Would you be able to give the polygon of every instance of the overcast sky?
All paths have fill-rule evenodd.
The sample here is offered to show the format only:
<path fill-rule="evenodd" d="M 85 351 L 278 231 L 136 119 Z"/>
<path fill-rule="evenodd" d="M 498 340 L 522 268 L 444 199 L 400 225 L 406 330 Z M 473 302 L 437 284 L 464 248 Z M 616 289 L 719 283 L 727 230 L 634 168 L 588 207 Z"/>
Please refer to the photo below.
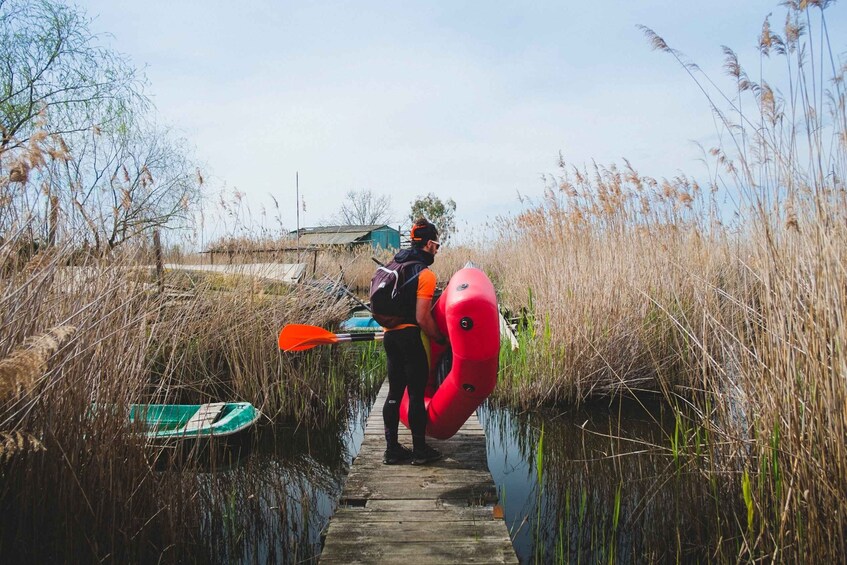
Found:
<path fill-rule="evenodd" d="M 779 32 L 786 12 L 775 0 L 541 2 L 525 3 L 441 1 L 349 1 L 85 0 L 79 4 L 94 19 L 93 30 L 114 35 L 105 41 L 145 70 L 159 118 L 188 140 L 207 173 L 210 190 L 243 191 L 258 223 L 272 193 L 280 202 L 284 226 L 295 228 L 295 172 L 299 171 L 301 193 L 306 207 L 299 224 L 313 225 L 335 213 L 348 190 L 363 189 L 391 195 L 396 223 L 403 222 L 416 195 L 431 193 L 456 200 L 458 227 L 468 233 L 492 218 L 519 210 L 518 194 L 538 197 L 543 191 L 542 174 L 556 172 L 559 151 L 570 164 L 619 163 L 627 157 L 642 174 L 668 178 L 681 172 L 704 177 L 695 140 L 707 145 L 716 138 L 709 106 L 688 76 L 669 55 L 653 51 L 636 24 L 647 25 L 716 78 L 723 77 L 721 45 L 733 47 L 747 66 L 758 69 L 757 37 L 767 14 Z M 844 37 L 845 7 L 837 5 L 827 13 L 832 38 Z"/>

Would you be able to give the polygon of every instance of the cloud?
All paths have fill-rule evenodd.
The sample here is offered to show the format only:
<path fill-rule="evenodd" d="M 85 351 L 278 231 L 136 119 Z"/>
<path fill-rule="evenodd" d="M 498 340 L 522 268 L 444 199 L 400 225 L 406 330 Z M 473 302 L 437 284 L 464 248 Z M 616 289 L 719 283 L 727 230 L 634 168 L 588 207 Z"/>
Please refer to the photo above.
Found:
<path fill-rule="evenodd" d="M 660 177 L 701 170 L 699 151 L 688 140 L 708 141 L 715 131 L 708 105 L 694 84 L 669 56 L 651 51 L 636 24 L 649 25 L 699 62 L 713 77 L 722 76 L 720 44 L 738 45 L 749 62 L 762 20 L 776 6 L 769 0 L 682 6 L 654 0 L 592 4 L 542 2 L 526 5 L 431 2 L 419 3 L 334 1 L 315 3 L 260 1 L 242 3 L 151 0 L 147 3 L 87 1 L 89 11 L 101 14 L 96 25 L 115 34 L 116 46 L 146 66 L 159 112 L 193 143 L 217 185 L 243 190 L 256 208 L 269 205 L 271 193 L 283 204 L 283 222 L 294 226 L 294 177 L 298 170 L 308 210 L 300 222 L 315 222 L 336 212 L 347 190 L 364 188 L 391 195 L 395 212 L 403 218 L 413 197 L 431 192 L 456 199 L 459 222 L 476 223 L 517 208 L 517 193 L 541 194 L 541 174 L 555 173 L 559 151 L 573 165 L 618 163 L 626 156 L 642 174 Z"/>

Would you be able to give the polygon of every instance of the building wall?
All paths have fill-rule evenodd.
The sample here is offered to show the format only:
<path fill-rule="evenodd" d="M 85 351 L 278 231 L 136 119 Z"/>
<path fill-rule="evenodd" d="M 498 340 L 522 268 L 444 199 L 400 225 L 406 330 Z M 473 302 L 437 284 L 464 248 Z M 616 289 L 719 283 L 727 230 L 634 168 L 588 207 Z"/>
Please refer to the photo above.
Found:
<path fill-rule="evenodd" d="M 369 241 L 374 248 L 393 249 L 400 249 L 400 235 L 398 230 L 385 226 L 371 232 L 367 240 Z"/>

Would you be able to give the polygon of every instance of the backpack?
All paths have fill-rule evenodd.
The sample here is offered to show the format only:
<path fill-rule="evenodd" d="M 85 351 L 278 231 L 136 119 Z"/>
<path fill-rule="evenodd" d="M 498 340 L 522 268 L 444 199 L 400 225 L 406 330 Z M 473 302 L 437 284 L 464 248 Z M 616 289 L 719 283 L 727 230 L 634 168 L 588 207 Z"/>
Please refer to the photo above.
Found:
<path fill-rule="evenodd" d="M 393 260 L 386 265 L 378 268 L 372 279 L 370 287 L 370 298 L 372 317 L 383 327 L 392 328 L 404 323 L 416 323 L 415 316 L 415 310 L 417 285 L 409 285 L 418 278 L 422 268 L 413 269 L 417 266 L 425 266 L 423 262 L 415 260 L 401 263 Z"/>

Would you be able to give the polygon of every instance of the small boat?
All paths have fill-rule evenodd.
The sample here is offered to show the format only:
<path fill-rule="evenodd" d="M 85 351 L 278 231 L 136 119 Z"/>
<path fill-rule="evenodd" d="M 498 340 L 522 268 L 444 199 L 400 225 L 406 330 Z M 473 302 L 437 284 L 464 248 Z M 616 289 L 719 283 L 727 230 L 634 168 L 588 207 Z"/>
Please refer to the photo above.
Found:
<path fill-rule="evenodd" d="M 132 424 L 143 426 L 146 437 L 150 439 L 190 439 L 229 436 L 249 428 L 258 420 L 260 413 L 252 404 L 245 402 L 221 402 L 197 405 L 137 404 L 131 405 L 130 420 Z"/>
<path fill-rule="evenodd" d="M 351 317 L 341 323 L 340 329 L 352 332 L 357 331 L 381 331 L 382 328 L 378 322 L 376 322 L 369 311 L 365 310 L 355 312 Z"/>

